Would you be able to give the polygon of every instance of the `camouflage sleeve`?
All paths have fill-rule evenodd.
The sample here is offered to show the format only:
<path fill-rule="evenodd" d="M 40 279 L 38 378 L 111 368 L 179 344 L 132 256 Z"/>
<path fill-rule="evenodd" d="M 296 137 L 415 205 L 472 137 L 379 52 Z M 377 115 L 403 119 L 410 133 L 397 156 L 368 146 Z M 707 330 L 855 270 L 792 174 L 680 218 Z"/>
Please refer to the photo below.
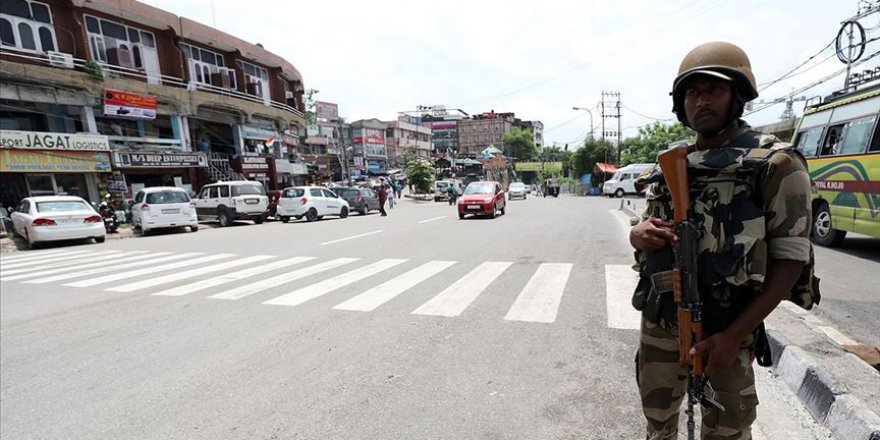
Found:
<path fill-rule="evenodd" d="M 772 156 L 761 190 L 766 216 L 766 236 L 769 259 L 783 259 L 808 262 L 810 258 L 810 245 L 809 240 L 812 216 L 811 207 L 811 186 L 807 167 L 802 158 L 790 151 L 784 151 Z"/>

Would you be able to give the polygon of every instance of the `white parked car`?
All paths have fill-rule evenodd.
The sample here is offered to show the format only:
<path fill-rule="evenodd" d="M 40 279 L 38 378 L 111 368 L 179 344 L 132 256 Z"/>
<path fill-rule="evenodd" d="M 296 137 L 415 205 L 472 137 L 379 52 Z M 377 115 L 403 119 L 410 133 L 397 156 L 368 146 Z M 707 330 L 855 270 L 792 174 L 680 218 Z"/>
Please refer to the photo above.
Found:
<path fill-rule="evenodd" d="M 101 216 L 84 199 L 74 196 L 39 196 L 25 198 L 11 215 L 14 230 L 17 234 L 25 239 L 32 248 L 44 242 L 79 239 L 93 239 L 98 243 L 104 242 L 106 237 L 104 222 Z"/>
<path fill-rule="evenodd" d="M 176 228 L 186 226 L 194 232 L 199 229 L 195 204 L 184 189 L 173 187 L 147 187 L 137 193 L 131 208 L 133 227 L 139 227 L 145 236 L 152 230 L 163 228 Z"/>
<path fill-rule="evenodd" d="M 331 215 L 346 218 L 351 210 L 348 202 L 326 187 L 313 186 L 291 187 L 284 189 L 277 207 L 277 212 L 282 221 L 286 223 L 293 217 L 298 220 L 304 217 L 310 222 L 319 220 L 325 216 Z"/>
<path fill-rule="evenodd" d="M 263 223 L 267 217 L 268 205 L 268 198 L 261 183 L 254 181 L 223 181 L 203 186 L 195 202 L 198 220 L 217 220 L 221 226 L 230 226 L 236 220 L 251 220 L 258 224 Z"/>
<path fill-rule="evenodd" d="M 512 200 L 515 198 L 520 198 L 524 200 L 527 198 L 527 194 L 528 192 L 525 184 L 521 182 L 514 182 L 509 185 L 508 190 L 508 199 Z"/>

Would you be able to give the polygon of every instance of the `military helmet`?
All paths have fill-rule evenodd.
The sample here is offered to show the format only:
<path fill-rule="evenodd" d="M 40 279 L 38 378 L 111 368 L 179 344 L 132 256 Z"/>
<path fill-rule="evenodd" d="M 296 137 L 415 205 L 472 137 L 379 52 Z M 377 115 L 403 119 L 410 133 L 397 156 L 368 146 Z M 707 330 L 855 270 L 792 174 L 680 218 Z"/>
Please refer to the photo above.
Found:
<path fill-rule="evenodd" d="M 725 42 L 709 42 L 696 47 L 685 56 L 680 65 L 678 74 L 674 80 L 672 93 L 673 99 L 673 110 L 684 124 L 688 125 L 683 109 L 684 91 L 682 87 L 689 78 L 700 74 L 713 76 L 727 80 L 735 84 L 736 100 L 739 105 L 735 117 L 740 117 L 743 104 L 758 97 L 758 93 L 755 79 L 748 56 L 741 48 L 733 44 Z"/>

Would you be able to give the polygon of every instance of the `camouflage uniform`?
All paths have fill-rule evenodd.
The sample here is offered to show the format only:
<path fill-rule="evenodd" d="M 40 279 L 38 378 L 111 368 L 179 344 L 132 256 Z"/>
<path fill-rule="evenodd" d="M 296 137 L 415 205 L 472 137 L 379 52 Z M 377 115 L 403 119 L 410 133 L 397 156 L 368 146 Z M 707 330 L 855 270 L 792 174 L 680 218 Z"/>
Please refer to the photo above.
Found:
<path fill-rule="evenodd" d="M 704 232 L 698 243 L 701 296 L 704 303 L 703 325 L 707 336 L 728 327 L 756 294 L 760 295 L 769 261 L 785 259 L 812 263 L 812 249 L 809 240 L 811 221 L 811 188 L 805 161 L 789 147 L 770 135 L 758 135 L 740 120 L 740 127 L 727 144 L 717 149 L 697 151 L 690 145 L 688 171 L 691 178 L 693 215 Z M 686 388 L 687 369 L 679 364 L 676 315 L 671 293 L 652 285 L 649 274 L 672 267 L 652 268 L 648 253 L 636 250 L 634 270 L 640 270 L 643 298 L 634 297 L 634 304 L 643 314 L 638 362 L 639 387 L 649 439 L 677 439 L 679 410 Z M 735 365 L 713 375 L 709 380 L 716 392 L 716 400 L 727 409 L 723 412 L 716 409 L 703 410 L 701 436 L 705 440 L 751 439 L 750 428 L 756 417 L 757 398 L 752 367 L 756 334 L 752 334 L 741 346 Z M 641 182 L 656 185 L 642 216 L 643 221 L 651 217 L 671 221 L 671 200 L 658 166 L 640 175 Z M 758 148 L 739 148 L 740 141 L 747 132 L 753 136 Z M 808 308 L 811 297 L 790 299 Z M 658 252 L 672 254 L 669 247 Z"/>

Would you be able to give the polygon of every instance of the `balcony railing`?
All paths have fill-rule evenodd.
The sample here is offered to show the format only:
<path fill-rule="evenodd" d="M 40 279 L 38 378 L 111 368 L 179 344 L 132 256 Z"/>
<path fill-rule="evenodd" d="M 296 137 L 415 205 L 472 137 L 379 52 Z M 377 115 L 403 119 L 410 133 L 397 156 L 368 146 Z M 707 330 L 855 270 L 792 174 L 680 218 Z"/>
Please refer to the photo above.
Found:
<path fill-rule="evenodd" d="M 129 148 L 133 147 L 140 149 L 140 148 L 149 150 L 151 149 L 166 150 L 170 149 L 183 151 L 182 142 L 178 139 L 170 139 L 143 137 L 109 136 L 107 136 L 108 140 L 114 145 L 119 144 Z"/>
<path fill-rule="evenodd" d="M 148 79 L 160 79 L 162 85 L 182 88 L 193 89 L 236 98 L 259 104 L 265 104 L 263 99 L 234 89 L 229 89 L 208 84 L 187 82 L 182 78 L 166 75 L 147 74 L 144 70 L 122 67 L 98 61 L 103 73 L 141 80 L 148 83 Z M 0 51 L 0 55 L 13 57 L 63 69 L 70 69 L 69 64 L 50 59 L 49 55 L 37 54 L 31 52 L 21 51 L 11 48 L 5 47 Z M 274 108 L 292 113 L 303 118 L 303 112 L 285 103 L 272 101 L 268 104 Z M 72 60 L 73 70 L 84 72 L 89 70 L 85 66 L 88 61 L 77 58 L 68 58 L 68 62 Z"/>

